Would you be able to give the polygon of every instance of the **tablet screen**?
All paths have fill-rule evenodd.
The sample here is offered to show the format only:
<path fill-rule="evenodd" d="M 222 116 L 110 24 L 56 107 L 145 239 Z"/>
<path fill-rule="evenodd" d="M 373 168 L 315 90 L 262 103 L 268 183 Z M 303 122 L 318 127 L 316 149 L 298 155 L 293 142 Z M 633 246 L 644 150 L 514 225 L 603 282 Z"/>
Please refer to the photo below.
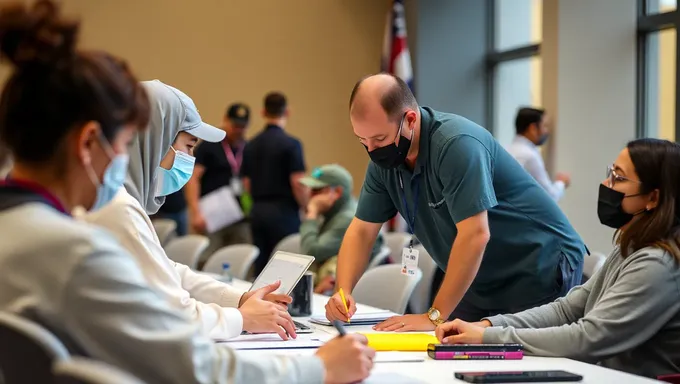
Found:
<path fill-rule="evenodd" d="M 256 290 L 281 279 L 281 285 L 275 293 L 289 294 L 316 258 L 312 256 L 302 255 L 279 251 L 272 256 L 265 268 L 256 279 L 250 290 Z"/>

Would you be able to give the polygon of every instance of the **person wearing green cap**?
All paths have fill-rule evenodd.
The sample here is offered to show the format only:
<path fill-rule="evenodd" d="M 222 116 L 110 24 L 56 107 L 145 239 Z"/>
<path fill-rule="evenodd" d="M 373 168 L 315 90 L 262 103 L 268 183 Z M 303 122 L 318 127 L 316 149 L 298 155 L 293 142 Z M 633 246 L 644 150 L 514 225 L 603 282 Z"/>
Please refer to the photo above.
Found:
<path fill-rule="evenodd" d="M 337 164 L 329 164 L 317 168 L 308 176 L 302 178 L 298 181 L 311 190 L 310 199 L 306 207 L 306 216 L 300 227 L 301 243 L 301 253 L 316 257 L 315 265 L 317 269 L 317 291 L 322 292 L 333 288 L 333 284 L 338 253 L 344 236 L 355 214 L 357 203 L 351 194 L 353 183 L 353 179 L 350 173 L 343 167 Z M 373 247 L 371 254 L 371 259 L 378 253 L 384 241 L 380 235 Z"/>

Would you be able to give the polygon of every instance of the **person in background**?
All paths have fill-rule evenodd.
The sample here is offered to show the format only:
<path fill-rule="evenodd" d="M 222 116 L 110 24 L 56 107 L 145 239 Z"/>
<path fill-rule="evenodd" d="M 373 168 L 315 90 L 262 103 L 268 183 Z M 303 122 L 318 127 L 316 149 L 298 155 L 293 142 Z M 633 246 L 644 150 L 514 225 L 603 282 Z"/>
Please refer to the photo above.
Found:
<path fill-rule="evenodd" d="M 300 179 L 300 183 L 310 189 L 310 198 L 306 208 L 305 218 L 300 227 L 301 243 L 301 253 L 316 257 L 314 266 L 317 270 L 317 285 L 315 289 L 319 292 L 325 292 L 332 289 L 334 285 L 337 256 L 344 236 L 355 214 L 357 205 L 356 200 L 352 197 L 353 179 L 350 173 L 340 165 L 330 164 L 316 168 L 310 175 Z M 371 251 L 371 259 L 379 252 L 383 244 L 383 238 L 380 234 Z"/>
<path fill-rule="evenodd" d="M 203 122 L 192 100 L 184 92 L 156 80 L 142 82 L 151 102 L 150 123 L 145 131 L 136 137 L 130 150 L 130 163 L 125 187 L 120 189 L 110 203 L 99 209 L 78 217 L 88 222 L 104 228 L 111 232 L 125 249 L 133 255 L 150 285 L 165 296 L 168 301 L 185 311 L 188 316 L 198 322 L 211 338 L 221 340 L 237 337 L 244 330 L 251 332 L 274 332 L 287 339 L 286 332 L 296 338 L 295 327 L 285 306 L 292 299 L 284 295 L 271 294 L 277 287 L 267 287 L 263 295 L 253 292 L 244 293 L 211 277 L 194 272 L 188 266 L 169 260 L 147 214 L 153 214 L 162 206 L 167 195 L 179 191 L 193 174 L 193 149 L 199 139 L 209 142 L 221 142 L 226 132 Z"/>
<path fill-rule="evenodd" d="M 548 116 L 543 109 L 524 107 L 518 110 L 515 122 L 516 130 L 516 135 L 513 141 L 507 150 L 541 186 L 550 196 L 554 201 L 558 201 L 564 194 L 565 188 L 569 187 L 571 178 L 567 173 L 558 173 L 555 178 L 555 182 L 551 180 L 545 167 L 543 159 L 538 147 L 542 146 L 549 137 L 549 129 L 548 131 L 549 120 Z"/>
<path fill-rule="evenodd" d="M 393 317 L 376 326 L 376 330 L 395 331 L 433 330 L 448 317 L 477 320 L 485 316 L 509 311 L 503 309 L 526 309 L 564 295 L 575 285 L 580 283 L 586 247 L 557 205 L 500 145 L 487 130 L 461 116 L 439 112 L 419 105 L 406 83 L 394 75 L 378 74 L 358 81 L 350 96 L 350 118 L 355 133 L 371 158 L 358 203 L 356 215 L 346 233 L 338 258 L 336 290 L 342 288 L 349 303 L 349 314 L 337 292 L 326 305 L 326 316 L 332 320 L 348 319 L 357 309 L 350 294 L 365 268 L 370 251 L 383 223 L 399 211 L 407 221 L 410 233 L 416 236 L 440 268 L 446 271 L 443 282 L 428 312 Z M 401 261 L 417 264 L 417 257 L 406 248 L 404 255 L 415 258 Z M 407 263 L 406 274 L 416 270 Z"/>
<path fill-rule="evenodd" d="M 4 2 L 0 7 L 0 59 L 9 61 L 14 67 L 0 95 L 0 141 L 12 152 L 14 163 L 10 180 L 0 184 L 0 226 L 3 232 L 3 245 L 0 249 L 0 310 L 28 317 L 52 331 L 75 353 L 114 365 L 147 383 L 358 383 L 369 376 L 375 351 L 366 346 L 366 338 L 356 334 L 332 339 L 310 356 L 270 356 L 247 357 L 206 337 L 200 327 L 149 286 L 134 259 L 105 231 L 71 218 L 68 213 L 80 206 L 86 209 L 100 208 L 111 200 L 125 181 L 128 161 L 127 146 L 148 121 L 149 101 L 144 89 L 123 61 L 103 51 L 83 51 L 76 48 L 79 24 L 61 18 L 56 2 L 41 0 L 30 8 L 23 2 Z"/>
<path fill-rule="evenodd" d="M 199 207 L 200 198 L 222 188 L 230 188 L 235 197 L 240 200 L 243 191 L 240 176 L 244 149 L 246 144 L 245 133 L 250 121 L 250 110 L 247 105 L 240 103 L 234 103 L 228 107 L 222 121 L 222 126 L 226 133 L 225 139 L 218 143 L 203 142 L 195 149 L 196 161 L 193 176 L 185 188 L 185 195 L 189 210 L 191 229 L 197 233 L 206 233 L 206 225 L 205 218 Z M 231 244 L 246 244 L 253 243 L 248 223 L 245 219 L 221 229 L 214 233 L 209 234 L 210 244 L 201 258 L 202 262 L 220 248 Z"/>
<path fill-rule="evenodd" d="M 638 139 L 628 143 L 607 171 L 607 177 L 599 186 L 597 213 L 601 224 L 616 229 L 615 247 L 600 270 L 583 285 L 572 289 L 567 296 L 551 303 L 518 313 L 487 317 L 477 323 L 468 323 L 458 320 L 440 325 L 435 332 L 442 343 L 521 343 L 528 354 L 571 358 L 599 364 L 603 366 L 649 377 L 680 373 L 680 205 L 680 145 L 666 140 L 650 139 Z"/>
<path fill-rule="evenodd" d="M 301 142 L 285 132 L 289 114 L 287 99 L 281 92 L 271 92 L 265 96 L 263 115 L 266 121 L 265 129 L 249 142 L 245 147 L 242 167 L 243 185 L 253 198 L 250 220 L 254 244 L 259 248 L 260 253 L 254 265 L 255 276 L 264 269 L 277 243 L 287 236 L 298 232 L 300 227 L 300 209 L 306 205 L 306 189 L 298 180 L 304 176 L 305 166 L 303 151 Z"/>
<path fill-rule="evenodd" d="M 173 220 L 176 224 L 176 236 L 183 236 L 187 234 L 189 226 L 186 200 L 185 199 L 183 189 L 166 196 L 165 203 L 161 206 L 156 214 L 152 216 L 152 219 L 163 218 Z"/>

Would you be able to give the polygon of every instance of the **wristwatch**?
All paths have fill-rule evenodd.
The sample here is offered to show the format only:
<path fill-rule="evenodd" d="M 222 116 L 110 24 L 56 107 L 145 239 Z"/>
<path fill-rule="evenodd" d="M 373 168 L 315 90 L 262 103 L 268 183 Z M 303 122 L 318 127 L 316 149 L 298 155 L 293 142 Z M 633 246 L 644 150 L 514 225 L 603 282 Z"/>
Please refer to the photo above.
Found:
<path fill-rule="evenodd" d="M 445 322 L 441 317 L 440 315 L 440 311 L 434 307 L 432 307 L 427 311 L 428 319 L 436 326 L 437 326 Z"/>

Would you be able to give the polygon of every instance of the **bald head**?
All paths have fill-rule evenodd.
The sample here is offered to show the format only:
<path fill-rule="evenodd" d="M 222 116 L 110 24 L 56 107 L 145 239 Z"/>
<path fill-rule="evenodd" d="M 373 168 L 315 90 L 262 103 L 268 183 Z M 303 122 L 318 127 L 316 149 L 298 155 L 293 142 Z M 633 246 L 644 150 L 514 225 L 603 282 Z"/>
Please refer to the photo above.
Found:
<path fill-rule="evenodd" d="M 418 105 L 416 100 L 408 85 L 401 79 L 390 74 L 382 73 L 366 77 L 358 81 L 353 88 L 350 98 L 350 115 L 352 119 L 363 119 L 368 115 L 376 113 L 379 110 L 386 114 L 389 121 L 398 121 L 402 116 L 404 111 L 408 109 L 417 109 Z"/>

